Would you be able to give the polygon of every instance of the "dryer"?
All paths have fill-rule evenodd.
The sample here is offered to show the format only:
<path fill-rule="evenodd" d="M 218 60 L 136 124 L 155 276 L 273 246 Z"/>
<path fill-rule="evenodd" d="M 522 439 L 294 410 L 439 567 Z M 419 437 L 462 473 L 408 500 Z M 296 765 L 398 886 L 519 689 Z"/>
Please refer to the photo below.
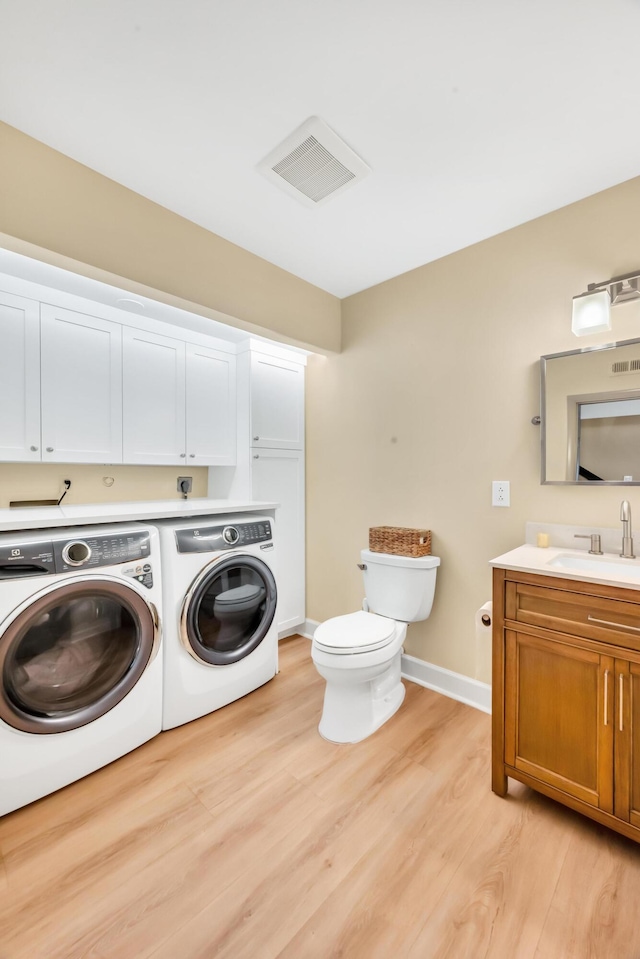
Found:
<path fill-rule="evenodd" d="M 126 524 L 0 533 L 0 777 L 0 816 L 65 786 L 107 764 L 161 732 L 162 701 L 162 651 L 160 639 L 161 568 L 158 531 L 152 527 Z"/>
<path fill-rule="evenodd" d="M 165 628 L 164 659 L 163 728 L 169 729 L 214 711 L 249 693 L 273 678 L 278 666 L 278 637 L 275 617 L 277 593 L 274 565 L 273 519 L 264 515 L 238 514 L 202 517 L 198 519 L 159 521 L 163 575 L 163 601 Z"/>

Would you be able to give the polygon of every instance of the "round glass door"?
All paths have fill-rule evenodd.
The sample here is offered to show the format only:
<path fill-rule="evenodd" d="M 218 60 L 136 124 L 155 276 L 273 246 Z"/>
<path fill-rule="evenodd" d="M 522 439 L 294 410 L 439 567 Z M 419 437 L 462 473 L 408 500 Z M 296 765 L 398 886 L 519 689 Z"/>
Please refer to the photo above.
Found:
<path fill-rule="evenodd" d="M 264 639 L 274 619 L 277 597 L 275 580 L 268 566 L 257 557 L 236 555 L 228 556 L 204 569 L 192 586 L 185 600 L 181 621 L 181 637 L 186 649 L 199 661 L 209 665 L 228 665 L 239 661 L 251 653 Z"/>
<path fill-rule="evenodd" d="M 34 733 L 62 732 L 84 725 L 103 715 L 125 697 L 139 679 L 151 657 L 156 636 L 157 625 L 152 610 L 137 592 L 124 584 L 98 581 L 63 585 L 35 598 L 33 602 L 11 622 L 0 638 L 0 671 L 2 682 L 0 697 L 0 718 L 17 729 Z"/>

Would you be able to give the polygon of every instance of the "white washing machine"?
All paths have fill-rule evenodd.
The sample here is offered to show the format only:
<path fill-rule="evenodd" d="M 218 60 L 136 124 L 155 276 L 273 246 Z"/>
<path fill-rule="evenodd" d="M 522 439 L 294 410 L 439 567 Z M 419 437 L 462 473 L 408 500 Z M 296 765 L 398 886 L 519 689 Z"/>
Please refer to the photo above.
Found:
<path fill-rule="evenodd" d="M 159 613 L 161 593 L 159 535 L 155 528 L 128 523 L 113 525 L 0 533 L 0 815 L 8 813 L 87 775 L 137 747 L 161 732 L 162 704 L 162 655 Z"/>
<path fill-rule="evenodd" d="M 278 640 L 275 616 L 277 597 L 274 562 L 273 520 L 265 515 L 237 514 L 194 519 L 158 521 L 163 568 L 164 660 L 163 729 L 169 729 L 214 711 L 251 692 L 274 677 L 278 663 Z"/>

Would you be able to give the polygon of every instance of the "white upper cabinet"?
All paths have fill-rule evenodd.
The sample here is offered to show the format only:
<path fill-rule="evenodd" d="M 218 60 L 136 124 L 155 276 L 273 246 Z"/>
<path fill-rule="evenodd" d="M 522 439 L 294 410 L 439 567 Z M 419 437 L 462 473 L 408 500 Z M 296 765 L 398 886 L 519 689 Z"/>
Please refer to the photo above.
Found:
<path fill-rule="evenodd" d="M 206 347 L 186 344 L 186 441 L 187 463 L 194 466 L 233 465 L 236 461 L 236 387 L 235 356 Z"/>
<path fill-rule="evenodd" d="M 123 462 L 133 464 L 180 465 L 186 461 L 185 426 L 185 344 L 179 340 L 140 330 L 124 327 L 123 332 L 123 383 L 124 417 Z"/>
<path fill-rule="evenodd" d="M 251 446 L 276 449 L 302 449 L 304 444 L 304 366 L 278 357 L 251 351 L 251 388 L 250 417 Z"/>
<path fill-rule="evenodd" d="M 40 461 L 40 358 L 39 335 L 39 305 L 36 301 L 2 292 L 0 300 L 0 461 Z"/>
<path fill-rule="evenodd" d="M 150 317 L 139 321 L 117 309 L 6 276 L 0 279 L 7 292 L 0 291 L 0 462 L 98 463 L 185 466 L 234 466 L 237 461 L 237 430 L 236 346 L 200 332 L 191 333 Z M 243 399 L 245 440 L 248 454 L 248 375 Z"/>
<path fill-rule="evenodd" d="M 121 325 L 58 307 L 41 304 L 42 462 L 122 463 Z"/>

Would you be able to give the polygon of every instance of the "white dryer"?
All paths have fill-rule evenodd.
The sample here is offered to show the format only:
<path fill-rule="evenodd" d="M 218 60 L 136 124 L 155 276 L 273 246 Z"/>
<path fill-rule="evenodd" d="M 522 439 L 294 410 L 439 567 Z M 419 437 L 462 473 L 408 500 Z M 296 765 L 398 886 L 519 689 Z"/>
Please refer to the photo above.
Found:
<path fill-rule="evenodd" d="M 163 728 L 168 729 L 183 724 L 231 703 L 269 681 L 277 672 L 278 640 L 275 616 L 277 597 L 274 563 L 273 521 L 265 515 L 238 514 L 175 520 L 158 521 L 163 568 L 164 662 Z"/>
<path fill-rule="evenodd" d="M 130 523 L 113 525 L 0 533 L 0 788 L 0 815 L 8 813 L 91 773 L 147 741 L 161 731 L 162 697 L 162 656 L 159 614 L 161 595 L 159 536 L 155 528 Z"/>

